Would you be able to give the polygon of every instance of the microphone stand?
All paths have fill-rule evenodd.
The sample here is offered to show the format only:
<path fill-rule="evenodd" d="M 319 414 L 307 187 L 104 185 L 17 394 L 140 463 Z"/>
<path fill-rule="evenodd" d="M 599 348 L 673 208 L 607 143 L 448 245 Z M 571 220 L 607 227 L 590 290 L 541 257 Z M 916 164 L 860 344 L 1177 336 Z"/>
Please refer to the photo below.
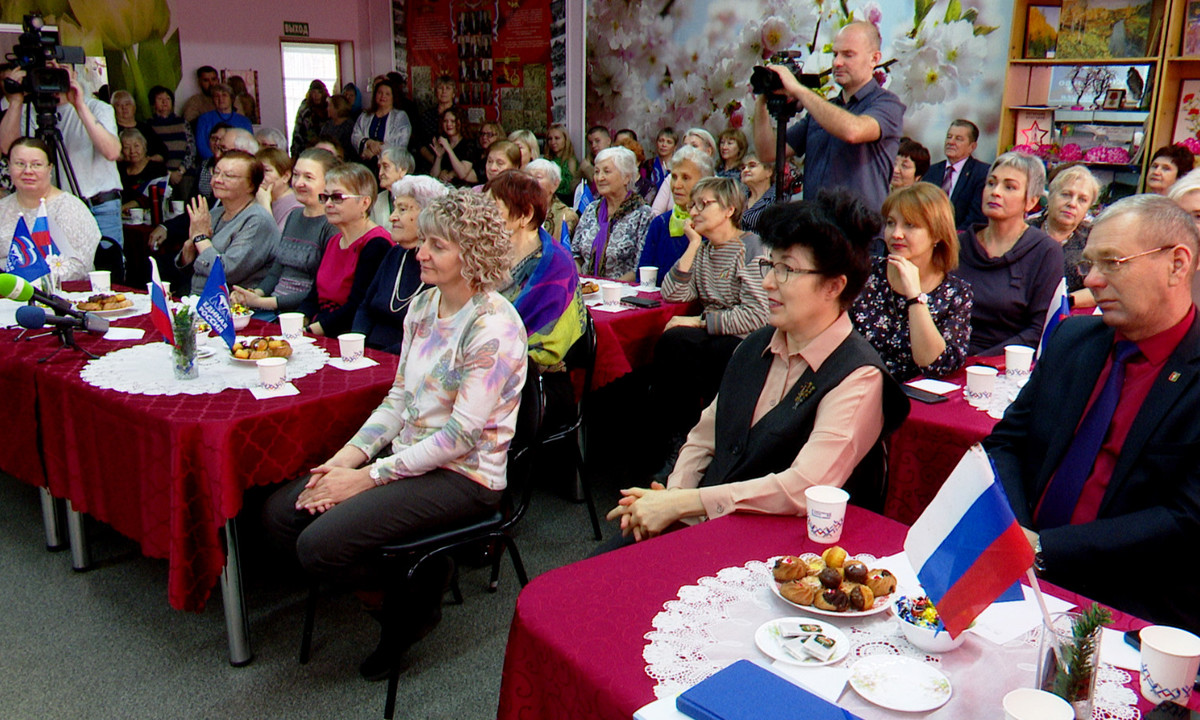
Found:
<path fill-rule="evenodd" d="M 74 333 L 75 328 L 68 326 L 59 326 L 54 329 L 51 334 L 57 335 L 61 342 L 60 346 L 54 350 L 51 354 L 36 361 L 40 364 L 47 362 L 56 355 L 64 348 L 72 348 L 84 354 L 93 359 L 98 359 L 98 356 L 84 349 L 77 344 Z"/>

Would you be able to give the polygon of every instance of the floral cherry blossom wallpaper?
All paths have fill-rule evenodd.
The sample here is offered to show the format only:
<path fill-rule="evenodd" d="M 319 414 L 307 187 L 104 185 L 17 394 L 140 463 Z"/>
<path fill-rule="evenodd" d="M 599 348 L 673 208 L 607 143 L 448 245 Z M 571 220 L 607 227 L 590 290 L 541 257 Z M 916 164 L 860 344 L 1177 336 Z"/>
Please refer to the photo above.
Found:
<path fill-rule="evenodd" d="M 699 124 L 715 134 L 729 126 L 744 127 L 749 136 L 755 102 L 748 85 L 752 67 L 778 51 L 798 51 L 807 72 L 819 72 L 831 66 L 830 42 L 838 29 L 851 20 L 870 20 L 881 30 L 883 60 L 896 59 L 883 83 L 906 102 L 905 133 L 928 147 L 935 162 L 942 159 L 942 141 L 950 121 L 958 116 L 973 120 L 982 131 L 977 157 L 986 161 L 995 157 L 1013 4 L 1011 0 L 733 0 L 589 0 L 587 34 L 587 123 L 630 128 L 651 139 L 660 126 L 672 125 L 679 131 Z"/>

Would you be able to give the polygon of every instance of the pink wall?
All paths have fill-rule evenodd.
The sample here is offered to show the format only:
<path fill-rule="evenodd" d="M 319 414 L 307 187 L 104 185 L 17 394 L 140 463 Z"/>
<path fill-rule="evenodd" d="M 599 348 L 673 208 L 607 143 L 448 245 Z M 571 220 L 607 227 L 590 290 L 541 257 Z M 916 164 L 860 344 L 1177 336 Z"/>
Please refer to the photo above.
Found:
<path fill-rule="evenodd" d="M 257 69 L 260 89 L 260 112 L 263 123 L 281 129 L 285 128 L 280 49 L 284 21 L 307 22 L 312 39 L 353 44 L 353 65 L 343 50 L 343 82 L 353 79 L 361 87 L 374 75 L 392 69 L 391 13 L 389 0 L 362 0 L 287 2 L 259 0 L 207 0 L 170 0 L 173 24 L 179 28 L 183 79 L 176 96 L 179 103 L 197 91 L 194 78 L 195 67 L 209 65 L 219 68 Z"/>

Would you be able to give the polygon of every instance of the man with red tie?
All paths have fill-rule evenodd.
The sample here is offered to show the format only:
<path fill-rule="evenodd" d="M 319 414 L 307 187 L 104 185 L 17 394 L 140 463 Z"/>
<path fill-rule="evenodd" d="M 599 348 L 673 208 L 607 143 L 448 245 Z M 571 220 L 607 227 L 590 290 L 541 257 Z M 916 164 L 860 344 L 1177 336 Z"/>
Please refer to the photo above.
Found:
<path fill-rule="evenodd" d="M 1193 571 L 1200 542 L 1200 327 L 1190 295 L 1200 235 L 1189 215 L 1161 196 L 1137 195 L 1114 204 L 1096 220 L 1079 268 L 1103 315 L 1068 318 L 1054 331 L 1028 383 L 985 443 L 1014 511 L 1035 550 L 1037 570 L 1052 582 L 1153 622 L 1200 630 L 1200 572 Z"/>
<path fill-rule="evenodd" d="M 947 133 L 944 145 L 945 160 L 932 165 L 922 180 L 942 187 L 950 198 L 954 209 L 957 229 L 962 230 L 971 225 L 987 222 L 982 210 L 982 197 L 990 165 L 974 158 L 973 154 L 978 144 L 979 128 L 969 120 L 959 118 L 953 121 Z"/>

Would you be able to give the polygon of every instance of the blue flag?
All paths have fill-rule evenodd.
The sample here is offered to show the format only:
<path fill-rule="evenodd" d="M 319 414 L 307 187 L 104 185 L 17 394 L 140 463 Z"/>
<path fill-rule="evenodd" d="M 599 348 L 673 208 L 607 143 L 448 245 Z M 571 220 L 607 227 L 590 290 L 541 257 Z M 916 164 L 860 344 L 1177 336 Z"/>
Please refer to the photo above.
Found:
<path fill-rule="evenodd" d="M 45 259 L 38 250 L 23 217 L 19 217 L 16 226 L 7 259 L 8 272 L 21 277 L 30 283 L 46 275 L 50 274 L 50 269 Z"/>
<path fill-rule="evenodd" d="M 211 330 L 220 336 L 232 350 L 236 339 L 222 259 L 218 256 L 214 262 L 202 293 L 196 305 L 196 312 L 210 326 Z"/>

